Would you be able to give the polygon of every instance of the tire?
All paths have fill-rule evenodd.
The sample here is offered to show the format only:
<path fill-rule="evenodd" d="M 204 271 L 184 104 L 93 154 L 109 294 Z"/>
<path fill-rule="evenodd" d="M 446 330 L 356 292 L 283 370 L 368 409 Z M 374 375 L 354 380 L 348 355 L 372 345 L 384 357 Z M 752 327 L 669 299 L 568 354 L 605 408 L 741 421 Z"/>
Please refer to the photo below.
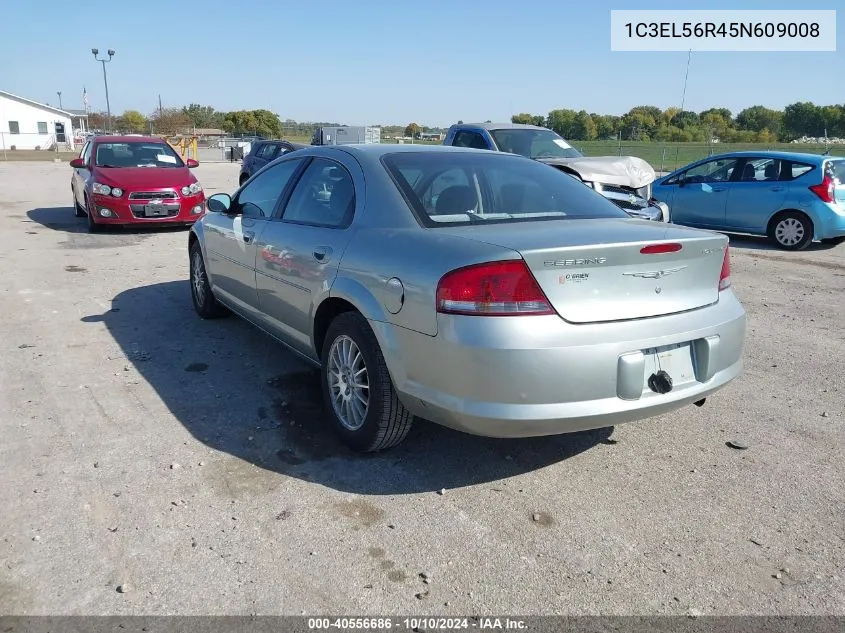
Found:
<path fill-rule="evenodd" d="M 358 312 L 345 312 L 336 317 L 329 326 L 322 351 L 321 381 L 325 405 L 330 423 L 336 433 L 346 445 L 358 452 L 373 452 L 383 450 L 397 445 L 405 439 L 413 423 L 413 415 L 402 405 L 397 396 L 383 356 L 374 333 L 364 318 Z M 353 387 L 344 395 L 343 390 L 353 372 L 357 367 L 358 379 L 366 382 L 367 387 L 359 389 Z M 342 357 L 345 353 L 353 358 L 352 364 L 345 364 Z M 361 403 L 363 397 L 367 398 L 364 407 L 349 407 L 354 403 Z M 340 376 L 345 372 L 346 381 Z"/>
<path fill-rule="evenodd" d="M 73 195 L 73 204 L 75 211 L 75 217 L 80 218 L 87 217 L 87 212 L 79 204 L 77 200 L 74 191 Z"/>
<path fill-rule="evenodd" d="M 86 208 L 87 228 L 89 233 L 101 233 L 104 229 L 104 225 L 99 224 L 95 221 L 93 217 L 94 215 L 90 207 L 90 203 L 86 200 Z"/>
<path fill-rule="evenodd" d="M 780 249 L 792 251 L 804 250 L 812 242 L 814 229 L 812 221 L 803 212 L 790 211 L 777 214 L 769 223 L 768 237 Z"/>
<path fill-rule="evenodd" d="M 199 243 L 194 241 L 189 248 L 189 261 L 191 296 L 193 305 L 196 312 L 202 319 L 213 319 L 225 316 L 230 313 L 223 305 L 219 303 L 214 295 L 210 285 Z"/>

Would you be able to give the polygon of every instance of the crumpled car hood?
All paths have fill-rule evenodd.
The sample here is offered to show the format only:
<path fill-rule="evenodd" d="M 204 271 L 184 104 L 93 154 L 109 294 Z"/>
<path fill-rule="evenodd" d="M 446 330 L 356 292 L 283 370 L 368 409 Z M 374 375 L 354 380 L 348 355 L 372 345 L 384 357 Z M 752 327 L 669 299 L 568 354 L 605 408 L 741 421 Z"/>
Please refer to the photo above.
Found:
<path fill-rule="evenodd" d="M 656 173 L 649 163 L 642 159 L 631 156 L 604 156 L 600 157 L 546 158 L 537 159 L 547 164 L 558 166 L 566 166 L 577 172 L 584 181 L 630 187 L 638 189 L 652 183 L 656 178 Z"/>

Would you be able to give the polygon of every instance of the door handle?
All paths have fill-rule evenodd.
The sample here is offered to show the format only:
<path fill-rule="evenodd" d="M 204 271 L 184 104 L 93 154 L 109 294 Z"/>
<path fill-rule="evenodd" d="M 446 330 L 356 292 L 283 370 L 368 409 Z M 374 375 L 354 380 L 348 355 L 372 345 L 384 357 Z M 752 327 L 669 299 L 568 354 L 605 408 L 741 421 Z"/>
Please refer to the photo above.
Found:
<path fill-rule="evenodd" d="M 251 243 L 254 237 L 254 232 L 244 232 L 243 235 L 243 241 L 248 244 Z"/>
<path fill-rule="evenodd" d="M 721 192 L 725 190 L 724 188 L 714 188 L 716 187 L 712 188 L 712 191 L 717 192 Z"/>
<path fill-rule="evenodd" d="M 322 263 L 328 262 L 333 250 L 329 247 L 325 246 L 323 247 L 319 247 L 314 250 L 312 254 L 315 260 Z"/>
<path fill-rule="evenodd" d="M 785 188 L 781 186 L 777 186 L 775 187 L 771 187 L 770 190 L 773 191 L 777 192 L 785 190 L 783 189 Z"/>

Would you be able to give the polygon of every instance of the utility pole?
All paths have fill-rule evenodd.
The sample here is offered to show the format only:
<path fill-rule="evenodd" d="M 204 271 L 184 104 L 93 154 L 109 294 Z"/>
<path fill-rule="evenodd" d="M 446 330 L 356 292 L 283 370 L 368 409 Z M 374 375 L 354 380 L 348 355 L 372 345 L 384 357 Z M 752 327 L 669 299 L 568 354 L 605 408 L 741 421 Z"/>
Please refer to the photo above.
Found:
<path fill-rule="evenodd" d="M 111 132 L 112 123 L 107 78 L 106 68 L 105 64 L 111 61 L 116 52 L 112 49 L 107 50 L 108 59 L 101 59 L 97 57 L 99 52 L 97 48 L 92 48 L 91 51 L 94 56 L 95 60 L 102 63 L 106 99 L 108 123 L 108 132 Z"/>

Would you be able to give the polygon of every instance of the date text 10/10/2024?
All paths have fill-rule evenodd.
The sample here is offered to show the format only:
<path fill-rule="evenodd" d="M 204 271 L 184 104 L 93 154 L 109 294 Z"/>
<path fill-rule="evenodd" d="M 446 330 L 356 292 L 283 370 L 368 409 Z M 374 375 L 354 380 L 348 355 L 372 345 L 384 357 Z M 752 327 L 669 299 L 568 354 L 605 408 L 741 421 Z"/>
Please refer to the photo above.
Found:
<path fill-rule="evenodd" d="M 447 618 L 429 617 L 412 617 L 394 618 L 386 617 L 380 618 L 308 618 L 308 629 L 313 630 L 390 630 L 394 628 L 410 630 L 523 630 L 527 628 L 527 624 L 522 620 L 509 618 L 489 617 L 470 618 L 466 617 Z"/>

